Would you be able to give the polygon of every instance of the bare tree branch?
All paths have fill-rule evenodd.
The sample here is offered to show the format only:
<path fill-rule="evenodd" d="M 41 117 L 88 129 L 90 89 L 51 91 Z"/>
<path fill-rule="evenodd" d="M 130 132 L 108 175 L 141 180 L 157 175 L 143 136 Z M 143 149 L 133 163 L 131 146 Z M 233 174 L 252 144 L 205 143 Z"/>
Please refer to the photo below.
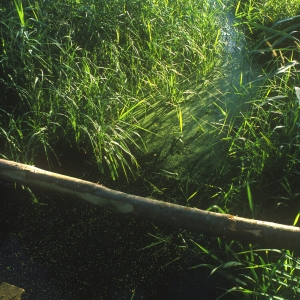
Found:
<path fill-rule="evenodd" d="M 206 235 L 238 240 L 249 243 L 257 243 L 272 248 L 282 248 L 297 251 L 300 249 L 300 228 L 296 227 L 238 217 L 232 215 L 210 212 L 194 208 L 187 207 L 132 195 L 112 190 L 100 185 L 79 179 L 58 174 L 43 170 L 35 167 L 1 159 L 0 160 L 0 176 L 4 179 L 16 182 L 29 187 L 35 187 L 54 192 L 67 194 L 111 211 L 135 217 L 158 224 L 164 224 L 176 228 L 180 228 L 206 234 Z"/>

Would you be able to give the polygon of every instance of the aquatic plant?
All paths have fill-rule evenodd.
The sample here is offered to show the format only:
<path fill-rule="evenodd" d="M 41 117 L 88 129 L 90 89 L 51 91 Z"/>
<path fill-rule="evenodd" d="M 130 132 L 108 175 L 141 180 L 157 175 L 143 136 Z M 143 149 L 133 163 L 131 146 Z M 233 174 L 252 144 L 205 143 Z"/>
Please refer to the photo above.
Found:
<path fill-rule="evenodd" d="M 257 249 L 251 244 L 247 247 L 242 246 L 236 242 L 223 242 L 219 240 L 219 250 L 223 251 L 223 256 L 214 254 L 217 251 L 210 250 L 195 242 L 192 242 L 204 253 L 211 259 L 206 263 L 202 263 L 191 267 L 190 269 L 205 267 L 211 269 L 210 276 L 222 276 L 232 283 L 233 287 L 225 292 L 217 299 L 220 299 L 226 295 L 230 294 L 239 299 L 298 299 L 300 290 L 299 273 L 300 261 L 288 250 L 266 249 Z"/>
<path fill-rule="evenodd" d="M 298 182 L 300 173 L 299 149 L 299 81 L 299 64 L 297 60 L 300 52 L 299 43 L 299 15 L 299 1 L 286 2 L 266 1 L 263 6 L 260 1 L 238 1 L 236 8 L 237 25 L 247 34 L 246 57 L 253 65 L 258 64 L 262 69 L 262 75 L 255 80 L 245 85 L 240 80 L 240 86 L 235 88 L 245 105 L 238 114 L 220 124 L 220 132 L 228 147 L 227 171 L 221 170 L 227 177 L 227 187 L 219 187 L 214 197 L 219 197 L 227 209 L 236 213 L 253 217 L 278 221 L 282 223 L 297 225 L 299 218 L 299 205 L 297 201 L 299 194 Z M 232 282 L 234 286 L 225 293 L 240 294 L 242 299 L 297 299 L 299 295 L 299 262 L 294 254 L 288 250 L 262 249 L 252 246 L 238 245 L 233 241 L 224 243 L 218 238 L 220 247 L 226 258 L 221 255 L 215 255 L 213 251 L 197 244 L 200 250 L 208 255 L 215 263 L 202 264 L 194 267 L 206 266 L 212 270 L 211 275 L 218 273 Z"/>
<path fill-rule="evenodd" d="M 16 0 L 12 2 L 0 1 L 2 47 L 0 52 L 1 116 L 0 122 L 1 156 L 27 163 L 33 163 L 36 156 L 44 155 L 49 164 L 69 144 L 76 151 L 92 153 L 101 171 L 107 171 L 114 180 L 122 169 L 125 174 L 138 164 L 134 153 L 146 150 L 141 133 L 150 131 L 142 125 L 144 118 L 154 111 L 162 118 L 164 110 L 177 109 L 179 113 L 178 117 L 181 123 L 180 103 L 183 99 L 184 85 L 190 81 L 199 82 L 208 77 L 220 62 L 221 43 L 219 39 L 220 27 L 215 16 L 220 12 L 211 8 L 208 1 L 131 1 L 107 0 L 61 1 L 26 1 Z"/>

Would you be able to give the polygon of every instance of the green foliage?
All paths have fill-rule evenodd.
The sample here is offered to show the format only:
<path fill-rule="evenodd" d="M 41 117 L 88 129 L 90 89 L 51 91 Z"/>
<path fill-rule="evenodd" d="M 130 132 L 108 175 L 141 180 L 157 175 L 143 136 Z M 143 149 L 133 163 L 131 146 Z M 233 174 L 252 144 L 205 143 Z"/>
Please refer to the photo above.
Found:
<path fill-rule="evenodd" d="M 292 1 L 285 0 L 283 1 L 269 1 L 252 0 L 248 1 L 238 1 L 235 12 L 237 18 L 239 22 L 238 24 L 245 30 L 246 36 L 250 50 L 249 54 L 254 54 L 258 57 L 260 57 L 260 62 L 268 64 L 272 56 L 272 60 L 280 64 L 283 64 L 294 59 L 299 59 L 298 51 L 299 53 L 299 38 L 300 2 L 296 0 Z"/>
<path fill-rule="evenodd" d="M 228 146 L 228 155 L 227 166 L 220 172 L 228 179 L 227 184 L 220 187 L 211 186 L 218 191 L 211 197 L 218 197 L 222 200 L 225 210 L 255 218 L 276 218 L 283 222 L 284 216 L 288 215 L 286 222 L 297 226 L 299 217 L 298 206 L 300 170 L 299 109 L 300 102 L 299 84 L 300 80 L 298 59 L 300 55 L 299 38 L 299 20 L 300 5 L 299 1 L 237 1 L 235 13 L 238 20 L 237 25 L 246 32 L 246 49 L 249 60 L 254 66 L 257 62 L 262 68 L 263 75 L 244 86 L 240 80 L 240 86 L 236 88 L 236 93 L 245 105 L 243 110 L 231 118 L 225 118 L 222 124 L 219 124 L 219 132 Z M 235 285 L 224 294 L 231 293 L 242 299 L 299 299 L 299 260 L 287 250 L 267 249 L 253 249 L 252 245 L 246 250 L 234 241 L 223 246 L 219 238 L 220 249 L 224 255 L 218 255 L 212 250 L 195 243 L 202 253 L 206 253 L 212 262 L 198 265 L 193 268 L 206 266 L 212 270 L 211 275 L 220 274 Z M 286 209 L 275 210 L 279 207 Z M 217 208 L 213 205 L 210 209 Z"/>
<path fill-rule="evenodd" d="M 234 286 L 223 294 L 220 299 L 226 294 L 230 293 L 240 299 L 298 299 L 300 291 L 299 273 L 300 267 L 300 260 L 287 250 L 267 249 L 254 249 L 250 243 L 248 250 L 244 250 L 242 246 L 234 241 L 227 243 L 223 243 L 219 240 L 220 249 L 224 252 L 224 258 L 219 257 L 210 250 L 193 241 L 200 251 L 207 254 L 211 263 L 195 265 L 191 269 L 202 267 L 208 268 L 212 270 L 209 276 L 221 276 L 229 280 Z M 242 252 L 237 250 L 242 248 Z"/>
<path fill-rule="evenodd" d="M 0 83 L 2 92 L 1 101 L 1 140 L 6 147 L 0 151 L 2 156 L 28 163 L 43 151 L 49 161 L 58 145 L 69 144 L 93 153 L 102 172 L 108 167 L 111 177 L 117 178 L 120 166 L 124 173 L 138 163 L 134 154 L 134 149 L 142 150 L 144 146 L 141 135 L 142 130 L 148 130 L 142 126 L 143 118 L 166 103 L 173 103 L 179 114 L 180 127 L 182 128 L 182 121 L 179 104 L 183 98 L 182 84 L 192 79 L 199 82 L 211 74 L 220 60 L 219 24 L 216 20 L 217 11 L 212 9 L 206 1 L 135 1 L 131 0 L 125 1 L 88 0 L 78 1 L 17 1 L 12 2 L 0 1 L 1 20 Z"/>
<path fill-rule="evenodd" d="M 298 15 L 300 12 L 300 4 L 298 0 L 284 0 L 280 1 L 272 0 L 250 0 L 242 1 L 238 0 L 236 6 L 235 13 L 238 18 L 242 18 L 246 23 L 249 21 L 253 21 L 266 26 L 270 25 L 275 22 L 292 16 Z M 252 28 L 250 23 L 248 28 Z"/>
<path fill-rule="evenodd" d="M 220 128 L 220 132 L 225 135 L 224 139 L 228 144 L 228 160 L 230 167 L 234 172 L 227 189 L 221 188 L 215 196 L 222 196 L 225 201 L 225 204 L 241 213 L 237 206 L 244 206 L 242 213 L 246 213 L 242 198 L 248 197 L 248 216 L 257 217 L 262 207 L 268 207 L 269 213 L 277 207 L 282 206 L 291 206 L 298 194 L 298 182 L 300 173 L 299 154 L 299 95 L 298 91 L 299 75 L 299 65 L 297 59 L 300 53 L 298 42 L 299 16 L 293 16 L 280 20 L 269 26 L 264 25 L 260 19 L 254 19 L 265 11 L 266 7 L 250 1 L 248 14 L 237 14 L 239 23 L 260 31 L 261 35 L 248 35 L 247 37 L 252 39 L 248 45 L 249 49 L 248 53 L 252 63 L 258 62 L 262 64 L 263 75 L 254 81 L 235 89 L 245 104 L 245 109 L 230 119 L 224 121 Z M 235 12 L 242 10 L 240 1 Z M 287 17 L 290 11 L 286 11 L 284 17 Z M 243 3 L 243 10 L 247 4 Z"/>
<path fill-rule="evenodd" d="M 173 108 L 177 119 L 179 132 L 183 132 L 184 116 L 182 106 L 185 100 L 184 93 L 189 86 L 197 86 L 209 79 L 220 64 L 223 52 L 220 22 L 218 18 L 220 11 L 210 5 L 210 1 L 189 0 L 185 1 L 127 0 L 88 0 L 64 1 L 20 0 L 8 1 L 0 0 L 0 91 L 0 156 L 22 162 L 33 163 L 37 156 L 44 155 L 49 164 L 67 144 L 75 150 L 93 154 L 100 170 L 109 174 L 115 180 L 121 171 L 126 174 L 139 164 L 135 154 L 146 149 L 143 139 L 143 132 L 151 132 L 144 125 L 145 118 L 151 114 L 161 118 Z M 291 206 L 299 195 L 298 188 L 300 169 L 299 109 L 300 105 L 299 84 L 299 56 L 300 48 L 299 23 L 300 1 L 249 1 L 237 1 L 235 13 L 240 25 L 245 31 L 249 57 L 252 63 L 258 61 L 263 68 L 263 76 L 243 87 L 243 73 L 236 91 L 245 103 L 246 109 L 233 117 L 227 108 L 214 102 L 221 113 L 223 121 L 212 124 L 228 147 L 228 159 L 220 173 L 226 179 L 220 188 L 214 181 L 208 185 L 218 191 L 210 198 L 219 197 L 223 206 L 213 204 L 207 209 L 223 213 L 231 211 L 254 218 L 266 211 L 273 213 L 276 207 Z M 213 251 L 193 242 L 196 247 L 213 261 L 195 267 L 207 267 L 212 270 L 211 275 L 219 274 L 228 279 L 236 285 L 226 293 L 242 294 L 243 299 L 295 299 L 299 298 L 299 261 L 288 251 L 253 249 L 244 250 L 234 242 L 225 245 L 226 259 L 217 256 Z M 154 240 L 139 249 L 168 254 L 173 242 L 172 237 L 150 235 Z M 191 203 L 201 190 L 190 185 L 189 176 L 181 190 L 186 203 Z M 180 242 L 173 251 L 176 255 L 165 261 L 165 267 L 179 260 L 182 249 L 188 248 L 185 239 L 180 237 Z M 296 226 L 299 214 L 288 220 Z M 162 189 L 149 182 L 153 189 L 159 194 Z M 193 116 L 200 129 L 204 131 L 197 119 Z M 170 175 L 178 173 L 162 170 Z M 260 199 L 272 201 L 266 204 Z"/>

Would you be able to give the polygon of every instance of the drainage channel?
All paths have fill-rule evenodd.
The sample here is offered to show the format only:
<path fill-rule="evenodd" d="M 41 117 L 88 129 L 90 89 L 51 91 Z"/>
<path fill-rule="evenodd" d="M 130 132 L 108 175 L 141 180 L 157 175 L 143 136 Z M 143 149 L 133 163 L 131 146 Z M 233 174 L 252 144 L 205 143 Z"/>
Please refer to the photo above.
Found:
<path fill-rule="evenodd" d="M 234 26 L 234 15 L 231 11 L 227 17 L 222 34 L 227 48 L 227 57 L 224 58 L 225 62 L 222 68 L 222 76 L 204 85 L 186 87 L 185 100 L 180 105 L 183 118 L 182 133 L 178 129 L 178 120 L 176 112 L 172 111 L 154 125 L 158 129 L 152 128 L 160 137 L 158 142 L 156 136 L 149 136 L 147 142 L 149 146 L 149 152 L 156 156 L 163 167 L 160 171 L 164 174 L 176 174 L 181 177 L 191 173 L 200 178 L 206 176 L 204 165 L 212 167 L 222 163 L 224 153 L 219 141 L 220 137 L 216 134 L 226 119 L 231 117 L 242 109 L 243 105 L 235 92 L 238 87 L 257 78 L 260 72 L 259 66 L 250 65 L 245 59 L 244 53 L 244 39 Z M 62 299 L 57 287 L 55 280 L 48 276 L 47 270 L 29 258 L 19 243 L 16 235 L 13 234 L 0 245 L 0 279 L 25 289 L 25 294 L 21 299 Z M 202 270 L 200 271 L 192 272 L 184 278 L 175 280 L 172 285 L 174 299 L 181 299 L 185 295 L 192 299 L 198 299 L 199 294 L 205 297 L 199 289 L 206 288 L 198 283 L 206 280 L 202 275 L 208 273 Z M 72 300 L 71 291 L 65 291 L 63 299 Z M 206 298 L 200 299 L 211 299 L 211 294 L 206 290 Z M 183 290 L 178 292 L 178 286 Z"/>

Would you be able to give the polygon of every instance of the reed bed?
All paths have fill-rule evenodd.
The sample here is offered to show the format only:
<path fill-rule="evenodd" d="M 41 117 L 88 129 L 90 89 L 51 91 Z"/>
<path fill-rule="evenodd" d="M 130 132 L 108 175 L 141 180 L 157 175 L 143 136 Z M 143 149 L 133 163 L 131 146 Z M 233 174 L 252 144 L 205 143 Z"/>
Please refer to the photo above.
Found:
<path fill-rule="evenodd" d="M 114 179 L 122 172 L 126 173 L 139 164 L 134 153 L 145 150 L 142 134 L 150 130 L 142 126 L 142 120 L 151 112 L 159 112 L 163 108 L 178 107 L 184 98 L 183 94 L 186 86 L 191 81 L 198 83 L 210 77 L 220 63 L 222 48 L 220 37 L 220 26 L 217 16 L 221 10 L 211 8 L 209 1 L 136 1 L 132 0 L 124 1 L 89 0 L 81 1 L 26 1 L 17 0 L 9 2 L 2 0 L 0 4 L 2 45 L 0 54 L 1 68 L 1 117 L 0 122 L 1 156 L 21 162 L 34 163 L 35 156 L 43 156 L 49 162 L 57 157 L 59 147 L 71 145 L 75 151 L 83 151 L 93 154 L 102 172 L 106 171 Z"/>

